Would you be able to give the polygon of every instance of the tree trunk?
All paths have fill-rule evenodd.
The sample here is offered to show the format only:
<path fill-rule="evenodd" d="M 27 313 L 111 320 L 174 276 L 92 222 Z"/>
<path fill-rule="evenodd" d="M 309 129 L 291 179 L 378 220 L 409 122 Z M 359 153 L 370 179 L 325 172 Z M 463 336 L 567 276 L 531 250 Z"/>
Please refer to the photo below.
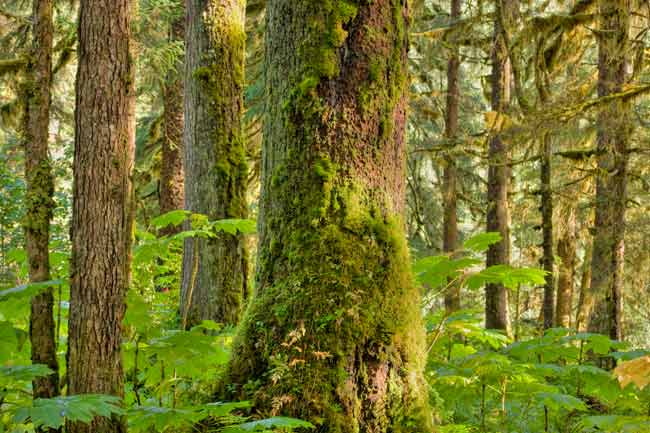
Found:
<path fill-rule="evenodd" d="M 125 298 L 129 282 L 133 221 L 133 200 L 132 173 L 134 161 L 135 113 L 134 67 L 130 37 L 131 0 L 115 0 L 110 3 L 98 0 L 82 0 L 80 4 L 78 63 L 76 94 L 74 174 L 72 232 L 71 292 L 69 328 L 68 369 L 68 394 L 102 393 L 123 396 L 123 373 L 121 355 L 122 331 L 121 327 L 125 309 Z M 125 421 L 115 416 L 113 419 L 99 418 L 89 424 L 71 423 L 66 427 L 69 433 L 126 432 Z"/>
<path fill-rule="evenodd" d="M 186 177 L 185 188 L 186 210 L 207 215 L 211 220 L 247 217 L 246 191 L 248 170 L 242 128 L 245 49 L 245 2 L 238 0 L 189 0 L 187 4 L 188 12 L 188 25 L 186 34 L 185 107 L 185 157 Z M 237 324 L 248 296 L 247 272 L 248 255 L 244 237 L 220 233 L 215 239 L 186 239 L 184 253 L 181 310 L 188 327 L 205 319 L 228 324 Z"/>
<path fill-rule="evenodd" d="M 24 225 L 26 248 L 29 265 L 29 280 L 34 283 L 50 280 L 49 245 L 50 223 L 55 205 L 53 200 L 54 182 L 48 151 L 50 98 L 52 75 L 53 9 L 52 0 L 34 0 L 32 4 L 33 30 L 33 46 L 30 58 L 29 73 L 25 86 L 26 110 L 24 121 L 25 177 L 27 183 L 26 202 L 26 215 Z M 31 353 L 32 364 L 45 364 L 53 371 L 52 375 L 35 379 L 33 383 L 33 398 L 50 398 L 59 394 L 59 379 L 53 310 L 54 299 L 52 289 L 50 288 L 31 299 L 30 331 Z"/>
<path fill-rule="evenodd" d="M 498 131 L 490 137 L 488 152 L 489 163 L 488 174 L 488 187 L 487 232 L 499 232 L 502 238 L 500 242 L 491 245 L 487 253 L 486 266 L 509 264 L 510 260 L 510 229 L 509 202 L 508 193 L 510 189 L 510 180 L 511 174 L 509 145 Z M 494 36 L 492 55 L 492 87 L 491 100 L 492 110 L 499 114 L 506 114 L 510 101 L 510 92 L 512 75 L 511 66 L 506 44 L 506 34 L 517 12 L 517 0 L 497 0 L 495 13 Z M 501 284 L 487 284 L 486 289 L 486 328 L 503 330 L 510 335 L 510 326 L 507 289 Z"/>
<path fill-rule="evenodd" d="M 585 248 L 583 263 L 581 267 L 582 276 L 581 276 L 580 291 L 576 316 L 576 323 L 575 328 L 580 332 L 586 332 L 587 322 L 592 306 L 592 299 L 590 287 L 591 281 L 591 268 L 593 248 L 593 243 L 590 235 Z"/>
<path fill-rule="evenodd" d="M 162 164 L 160 178 L 160 197 L 159 201 L 160 215 L 184 208 L 184 183 L 183 160 L 183 88 L 182 73 L 183 61 L 179 58 L 173 69 L 169 71 L 163 91 L 164 105 L 164 138 L 162 142 Z M 184 15 L 171 24 L 170 39 L 173 42 L 183 41 L 185 32 L 185 19 Z M 179 232 L 182 228 L 178 226 L 169 226 L 162 230 L 162 235 L 171 235 Z"/>
<path fill-rule="evenodd" d="M 546 273 L 545 278 L 543 302 L 543 329 L 548 329 L 552 327 L 554 323 L 554 309 L 555 305 L 554 294 L 554 275 L 553 222 L 553 202 L 551 182 L 552 171 L 551 162 L 552 151 L 551 144 L 551 137 L 546 133 L 542 139 L 541 184 L 541 211 L 542 217 L 543 249 L 542 266 Z"/>
<path fill-rule="evenodd" d="M 601 333 L 619 341 L 622 337 L 621 322 L 621 299 L 623 286 L 624 240 L 628 160 L 627 143 L 629 132 L 629 102 L 618 98 L 602 109 L 598 116 L 597 147 L 599 151 L 596 181 L 596 202 L 592 267 L 591 290 L 594 300 L 594 306 L 590 315 L 588 328 L 590 332 Z M 628 40 L 630 4 L 623 0 L 612 1 L 600 0 L 600 23 L 598 77 L 598 96 L 603 97 L 621 91 L 625 82 L 626 54 L 629 47 Z"/>
<path fill-rule="evenodd" d="M 225 387 L 237 398 L 252 399 L 255 412 L 292 415 L 316 423 L 320 432 L 349 432 L 430 431 L 426 403 L 426 386 L 422 374 L 424 355 L 419 291 L 413 283 L 403 221 L 405 185 L 405 141 L 408 34 L 408 11 L 403 0 L 377 0 L 370 2 L 327 1 L 318 7 L 306 0 L 271 0 L 267 10 L 266 61 L 267 120 L 265 124 L 257 290 L 235 341 Z"/>
<path fill-rule="evenodd" d="M 571 326 L 571 318 L 573 299 L 575 272 L 576 246 L 576 210 L 574 204 L 569 204 L 568 214 L 564 225 L 560 228 L 561 234 L 558 240 L 557 253 L 561 261 L 558 280 L 555 326 L 567 328 Z"/>
<path fill-rule="evenodd" d="M 457 170 L 454 156 L 447 156 L 444 170 L 443 181 L 444 214 L 443 229 L 443 251 L 452 254 L 458 247 L 457 206 Z M 460 63 L 458 46 L 454 46 L 451 50 L 447 71 L 447 95 L 446 104 L 445 135 L 454 148 L 458 132 L 459 102 L 460 95 L 459 88 L 459 71 Z M 451 283 L 445 296 L 445 307 L 448 314 L 461 309 L 460 294 L 460 284 Z M 452 0 L 450 17 L 452 22 L 460 20 L 461 0 Z"/>

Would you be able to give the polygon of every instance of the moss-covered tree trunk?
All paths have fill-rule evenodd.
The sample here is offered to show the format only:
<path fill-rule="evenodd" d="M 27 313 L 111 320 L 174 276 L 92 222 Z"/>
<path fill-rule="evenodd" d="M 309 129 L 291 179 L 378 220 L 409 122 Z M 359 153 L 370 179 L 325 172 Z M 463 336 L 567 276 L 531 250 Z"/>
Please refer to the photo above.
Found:
<path fill-rule="evenodd" d="M 575 328 L 581 332 L 586 332 L 587 328 L 587 323 L 592 304 L 592 299 L 590 287 L 591 281 L 591 266 L 593 251 L 593 243 L 590 235 L 588 237 L 585 247 L 582 266 L 581 264 L 581 273 L 580 290 L 576 314 Z"/>
<path fill-rule="evenodd" d="M 541 261 L 542 267 L 546 271 L 543 295 L 543 306 L 542 310 L 543 322 L 543 329 L 548 329 L 554 326 L 555 293 L 554 278 L 554 264 L 555 258 L 554 253 L 553 200 L 551 180 L 552 174 L 551 157 L 552 159 L 552 144 L 550 135 L 546 133 L 542 139 L 542 151 L 540 169 L 541 192 L 540 193 L 540 205 L 542 220 L 542 240 L 543 253 Z"/>
<path fill-rule="evenodd" d="M 74 171 L 72 235 L 71 290 L 67 373 L 69 394 L 99 393 L 123 396 L 123 374 L 121 354 L 122 322 L 125 310 L 125 298 L 129 284 L 133 220 L 133 202 L 132 173 L 134 161 L 135 116 L 134 64 L 131 51 L 131 0 L 81 0 L 80 5 L 78 59 L 76 94 Z M 65 427 L 68 433 L 110 433 L 126 431 L 125 421 L 117 417 L 112 419 L 98 418 L 90 424 L 70 423 Z"/>
<path fill-rule="evenodd" d="M 557 253 L 560 259 L 560 266 L 558 278 L 557 299 L 555 317 L 555 326 L 562 327 L 571 327 L 572 318 L 575 272 L 576 250 L 576 209 L 574 204 L 568 203 L 567 208 L 566 218 L 561 218 L 564 222 L 560 228 L 560 233 L 557 246 Z"/>
<path fill-rule="evenodd" d="M 454 156 L 447 156 L 443 176 L 444 215 L 443 226 L 443 251 L 451 255 L 458 247 L 457 204 L 457 168 Z M 451 50 L 447 68 L 447 87 L 445 129 L 445 135 L 454 148 L 458 133 L 459 105 L 460 94 L 459 87 L 459 73 L 460 63 L 458 46 L 454 46 Z M 445 307 L 448 314 L 461 309 L 460 294 L 460 285 L 452 283 L 445 295 Z M 460 19 L 461 7 L 461 0 L 451 0 L 450 18 L 453 22 Z"/>
<path fill-rule="evenodd" d="M 511 171 L 510 162 L 510 151 L 508 143 L 499 132 L 495 131 L 490 138 L 488 149 L 489 166 L 488 171 L 488 186 L 487 231 L 500 233 L 502 239 L 498 243 L 491 245 L 487 253 L 486 266 L 510 264 L 510 223 L 509 196 Z M 512 70 L 506 43 L 507 35 L 517 13 L 518 0 L 496 0 L 492 55 L 491 100 L 492 110 L 499 114 L 506 114 L 510 103 L 510 92 L 512 80 Z M 510 325 L 507 289 L 501 284 L 487 284 L 486 289 L 486 304 L 485 309 L 486 329 L 500 329 L 510 333 Z"/>
<path fill-rule="evenodd" d="M 284 414 L 310 420 L 323 432 L 427 432 L 426 385 L 423 379 L 423 328 L 420 316 L 420 294 L 412 279 L 403 223 L 405 180 L 405 141 L 408 32 L 409 11 L 404 0 L 347 1 L 273 0 L 267 3 L 266 68 L 267 114 L 263 148 L 263 174 L 259 229 L 260 241 L 256 293 L 236 338 L 225 384 L 235 397 L 252 399 L 255 411 L 263 415 Z"/>
<path fill-rule="evenodd" d="M 183 61 L 181 57 L 169 72 L 163 89 L 164 111 L 164 138 L 162 142 L 162 153 L 160 181 L 160 191 L 159 206 L 161 214 L 184 208 L 183 131 Z M 184 41 L 185 25 L 185 18 L 184 14 L 172 23 L 170 31 L 170 42 L 175 43 Z M 178 232 L 181 228 L 173 226 L 169 226 L 163 230 L 163 234 L 171 235 Z"/>
<path fill-rule="evenodd" d="M 598 121 L 597 147 L 599 151 L 596 181 L 596 199 L 591 284 L 591 291 L 594 303 L 589 319 L 588 331 L 601 333 L 618 340 L 622 338 L 621 319 L 621 302 L 623 283 L 625 212 L 626 207 L 628 159 L 627 144 L 630 125 L 629 102 L 618 99 L 606 105 L 599 114 Z M 600 0 L 599 4 L 600 20 L 598 67 L 598 96 L 603 97 L 621 91 L 626 80 L 626 59 L 629 48 L 628 36 L 630 19 L 630 3 L 626 0 Z"/>
<path fill-rule="evenodd" d="M 245 47 L 245 2 L 241 0 L 189 0 L 187 4 L 188 26 L 186 30 L 185 109 L 185 190 L 186 210 L 207 215 L 212 220 L 247 217 L 246 191 L 248 171 L 242 129 Z M 187 326 L 208 319 L 227 324 L 238 323 L 248 294 L 247 279 L 248 257 L 244 237 L 220 234 L 214 239 L 187 239 L 184 252 L 181 311 Z"/>
<path fill-rule="evenodd" d="M 33 34 L 33 44 L 25 87 L 26 109 L 24 121 L 25 177 L 27 181 L 26 200 L 26 213 L 24 225 L 26 248 L 28 258 L 30 282 L 50 281 L 49 246 L 50 223 L 54 206 L 53 196 L 54 182 L 48 150 L 50 99 L 50 90 L 52 78 L 53 8 L 52 0 L 34 0 L 32 4 Z M 45 364 L 54 371 L 51 375 L 35 379 L 33 383 L 33 398 L 50 398 L 59 394 L 59 379 L 53 310 L 54 299 L 51 287 L 32 299 L 31 304 L 30 329 L 31 357 L 33 364 Z"/>

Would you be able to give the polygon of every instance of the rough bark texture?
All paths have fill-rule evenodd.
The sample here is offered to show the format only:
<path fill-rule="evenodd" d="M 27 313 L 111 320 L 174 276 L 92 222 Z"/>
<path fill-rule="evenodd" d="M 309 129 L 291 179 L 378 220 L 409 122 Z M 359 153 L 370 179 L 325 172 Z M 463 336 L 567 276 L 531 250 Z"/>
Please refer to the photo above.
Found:
<path fill-rule="evenodd" d="M 598 116 L 597 147 L 599 151 L 596 181 L 596 202 L 591 283 L 591 288 L 594 304 L 589 319 L 588 331 L 605 334 L 616 340 L 622 339 L 621 318 L 621 301 L 623 282 L 625 214 L 627 191 L 627 180 L 628 160 L 627 143 L 629 132 L 629 102 L 617 99 L 606 106 Z M 601 0 L 599 4 L 600 14 L 600 25 L 598 75 L 598 95 L 602 97 L 621 91 L 625 81 L 626 58 L 629 46 L 628 40 L 630 6 L 628 0 Z"/>
<path fill-rule="evenodd" d="M 490 138 L 488 150 L 489 165 L 488 172 L 488 188 L 487 231 L 500 233 L 502 238 L 500 242 L 492 245 L 488 250 L 486 265 L 490 266 L 510 263 L 510 221 L 508 192 L 510 188 L 511 169 L 509 165 L 510 159 L 510 152 L 508 144 L 497 131 Z M 517 9 L 517 0 L 497 0 L 495 14 L 494 36 L 492 54 L 492 87 L 491 100 L 492 110 L 497 113 L 506 113 L 510 102 L 511 73 L 511 66 L 506 45 L 506 32 L 514 19 Z M 509 309 L 508 304 L 508 292 L 502 284 L 487 284 L 486 289 L 486 329 L 500 329 L 510 333 Z"/>
<path fill-rule="evenodd" d="M 29 274 L 30 282 L 50 281 L 49 246 L 50 223 L 55 204 L 53 200 L 54 182 L 48 151 L 50 96 L 52 75 L 53 7 L 51 0 L 34 0 L 32 5 L 33 27 L 33 44 L 28 76 L 25 85 L 26 111 L 24 121 L 25 177 L 27 181 L 26 201 L 26 214 L 24 224 L 26 247 L 29 265 Z M 32 363 L 47 365 L 55 373 L 33 381 L 33 398 L 50 398 L 59 394 L 59 379 L 53 311 L 54 298 L 51 288 L 34 297 L 31 301 L 30 330 L 31 354 Z"/>
<path fill-rule="evenodd" d="M 248 171 L 242 129 L 245 47 L 245 2 L 241 0 L 189 0 L 187 4 L 188 24 L 186 31 L 185 114 L 185 165 L 186 169 L 185 190 L 186 210 L 207 215 L 212 220 L 247 217 L 246 189 Z M 208 319 L 227 324 L 236 324 L 240 318 L 248 295 L 247 275 L 248 255 L 243 236 L 219 234 L 216 239 L 186 239 L 184 252 L 181 309 L 189 325 Z"/>
<path fill-rule="evenodd" d="M 576 252 L 576 210 L 573 205 L 569 205 L 568 213 L 560 230 L 561 234 L 558 239 L 557 252 L 561 262 L 558 279 L 557 298 L 555 317 L 555 326 L 562 327 L 571 327 L 574 287 Z"/>
<path fill-rule="evenodd" d="M 456 163 L 453 156 L 447 156 L 443 177 L 444 215 L 443 228 L 443 252 L 453 253 L 458 247 L 457 206 L 457 172 Z M 459 104 L 460 95 L 459 88 L 459 71 L 460 63 L 458 46 L 452 48 L 447 70 L 447 88 L 445 130 L 445 136 L 451 143 L 455 143 L 458 132 Z M 452 284 L 445 296 L 445 306 L 447 314 L 461 309 L 459 284 Z M 452 0 L 450 17 L 453 22 L 460 18 L 461 0 Z"/>
<path fill-rule="evenodd" d="M 267 118 L 264 137 L 259 262 L 256 293 L 236 337 L 225 386 L 237 398 L 251 399 L 256 413 L 293 415 L 317 424 L 320 432 L 411 432 L 430 431 L 426 405 L 426 385 L 423 379 L 423 328 L 420 315 L 420 295 L 409 270 L 409 256 L 402 219 L 405 188 L 405 141 L 408 29 L 408 9 L 404 0 L 347 1 L 271 0 L 267 8 L 266 62 Z"/>
<path fill-rule="evenodd" d="M 183 133 L 184 116 L 183 97 L 183 81 L 182 76 L 183 60 L 179 59 L 174 68 L 168 74 L 165 86 L 163 90 L 164 108 L 164 138 L 162 142 L 162 164 L 160 178 L 160 193 L 159 206 L 161 214 L 184 208 Z M 171 24 L 170 39 L 173 42 L 183 41 L 185 32 L 185 19 L 184 15 Z M 182 228 L 178 226 L 169 226 L 163 230 L 161 234 L 168 235 L 178 233 Z"/>
<path fill-rule="evenodd" d="M 551 145 L 551 137 L 546 133 L 542 140 L 542 158 L 540 166 L 541 188 L 541 205 L 543 245 L 542 268 L 546 271 L 543 298 L 543 328 L 548 329 L 554 326 L 554 310 L 555 306 L 554 291 L 554 261 L 553 216 L 553 201 L 551 181 L 552 172 L 551 161 L 552 152 Z"/>
<path fill-rule="evenodd" d="M 77 84 L 76 89 L 75 138 L 72 237 L 71 288 L 68 361 L 68 390 L 70 394 L 100 393 L 123 396 L 123 375 L 121 355 L 122 321 L 125 310 L 125 297 L 129 283 L 133 217 L 132 173 L 134 160 L 134 71 L 130 38 L 131 0 L 115 0 L 109 3 L 101 0 L 81 0 L 80 7 Z M 123 420 L 116 417 L 112 419 L 99 418 L 91 424 L 68 424 L 67 431 L 72 433 L 123 432 L 127 430 Z"/>

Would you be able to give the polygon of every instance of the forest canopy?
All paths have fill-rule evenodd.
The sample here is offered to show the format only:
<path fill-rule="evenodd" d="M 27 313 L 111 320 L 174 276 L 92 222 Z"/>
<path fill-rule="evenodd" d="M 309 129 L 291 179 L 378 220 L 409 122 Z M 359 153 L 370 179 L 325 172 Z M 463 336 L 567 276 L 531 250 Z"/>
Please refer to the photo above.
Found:
<path fill-rule="evenodd" d="M 538 1 L 490 0 L 0 0 L 0 433 L 305 432 L 334 433 L 650 433 L 650 235 L 650 66 L 650 7 L 645 2 L 614 0 Z"/>

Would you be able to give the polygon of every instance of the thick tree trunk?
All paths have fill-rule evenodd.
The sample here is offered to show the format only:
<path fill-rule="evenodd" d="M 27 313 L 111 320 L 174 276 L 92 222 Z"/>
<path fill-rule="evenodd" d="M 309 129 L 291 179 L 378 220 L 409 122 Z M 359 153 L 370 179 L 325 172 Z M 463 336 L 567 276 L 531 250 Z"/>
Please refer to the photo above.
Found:
<path fill-rule="evenodd" d="M 551 146 L 551 137 L 546 133 L 542 140 L 542 158 L 540 167 L 541 181 L 541 204 L 543 243 L 542 268 L 546 271 L 543 300 L 543 329 L 548 329 L 552 327 L 554 323 L 554 310 L 555 306 L 554 291 L 554 259 L 553 218 L 553 200 L 551 182 L 552 171 L 551 162 L 552 151 Z"/>
<path fill-rule="evenodd" d="M 121 355 L 122 331 L 121 327 L 125 309 L 125 297 L 129 283 L 133 218 L 132 174 L 134 159 L 134 101 L 134 69 L 130 37 L 131 0 L 115 0 L 110 3 L 98 0 L 81 0 L 80 7 L 76 110 L 72 235 L 71 288 L 68 361 L 68 394 L 102 393 L 123 396 L 123 375 Z M 91 424 L 68 424 L 67 431 L 72 433 L 123 432 L 127 429 L 121 418 L 97 419 Z"/>
<path fill-rule="evenodd" d="M 511 174 L 509 145 L 498 131 L 490 137 L 488 152 L 489 163 L 488 174 L 488 188 L 487 231 L 500 233 L 502 240 L 491 246 L 487 253 L 486 265 L 490 266 L 510 263 L 510 222 L 508 193 L 510 189 L 510 180 Z M 500 115 L 506 113 L 510 102 L 511 74 L 511 65 L 506 44 L 506 32 L 513 21 L 517 11 L 517 0 L 497 0 L 495 13 L 494 36 L 492 55 L 492 87 L 491 100 L 492 110 Z M 507 289 L 501 284 L 487 284 L 486 289 L 486 329 L 500 329 L 510 334 L 510 325 Z"/>
<path fill-rule="evenodd" d="M 623 286 L 624 242 L 628 160 L 627 143 L 629 132 L 629 102 L 618 99 L 608 104 L 599 114 L 597 144 L 599 151 L 596 181 L 596 202 L 592 267 L 591 288 L 594 304 L 589 320 L 588 331 L 608 335 L 613 339 L 620 340 L 622 336 L 621 321 L 621 299 Z M 602 97 L 621 91 L 625 81 L 626 55 L 629 46 L 628 39 L 630 6 L 627 0 L 601 0 L 599 3 L 600 13 L 599 62 L 598 71 L 598 95 Z"/>
<path fill-rule="evenodd" d="M 160 193 L 159 206 L 161 214 L 184 208 L 183 131 L 184 108 L 183 103 L 183 81 L 182 76 L 183 60 L 179 59 L 174 67 L 169 73 L 163 90 L 164 106 L 164 139 L 162 143 L 162 164 L 160 178 Z M 184 15 L 171 24 L 170 39 L 173 42 L 183 41 L 185 32 L 185 17 Z M 165 236 L 180 232 L 181 227 L 169 226 L 162 231 Z"/>
<path fill-rule="evenodd" d="M 561 234 L 558 240 L 557 253 L 561 261 L 558 279 L 557 298 L 555 322 L 555 326 L 567 328 L 571 326 L 575 273 L 576 247 L 576 210 L 574 205 L 568 204 L 568 214 L 564 223 L 560 229 Z"/>
<path fill-rule="evenodd" d="M 321 432 L 369 432 L 430 431 L 426 406 L 426 385 L 423 379 L 423 327 L 420 315 L 420 295 L 412 280 L 402 218 L 405 192 L 405 140 L 408 33 L 408 11 L 403 0 L 376 0 L 372 2 L 333 1 L 316 6 L 308 0 L 271 0 L 267 10 L 266 62 L 267 118 L 264 137 L 259 260 L 257 291 L 236 338 L 225 386 L 239 398 L 251 398 L 256 412 L 292 415 L 318 424 Z"/>
<path fill-rule="evenodd" d="M 27 182 L 26 201 L 26 214 L 24 226 L 27 256 L 28 256 L 30 282 L 50 281 L 49 246 L 50 223 L 55 204 L 53 200 L 54 182 L 48 151 L 50 98 L 52 75 L 53 12 L 52 0 L 34 0 L 32 6 L 33 28 L 33 44 L 28 77 L 25 86 L 26 110 L 24 122 L 25 176 Z M 51 375 L 33 380 L 33 398 L 50 398 L 59 394 L 59 379 L 53 310 L 54 299 L 51 288 L 32 298 L 31 305 L 30 328 L 31 355 L 32 363 L 46 365 L 54 371 Z"/>
<path fill-rule="evenodd" d="M 246 191 L 248 170 L 242 130 L 245 48 L 245 2 L 238 0 L 188 0 L 188 24 L 186 35 L 185 106 L 185 165 L 186 169 L 185 190 L 186 209 L 196 213 L 205 214 L 212 220 L 247 217 Z M 206 319 L 228 324 L 238 323 L 248 295 L 248 254 L 243 236 L 220 234 L 214 239 L 186 239 L 184 254 L 181 309 L 187 327 Z"/>
<path fill-rule="evenodd" d="M 443 229 L 443 251 L 452 254 L 458 247 L 457 206 L 457 173 L 456 162 L 453 156 L 447 156 L 444 170 L 443 181 L 444 214 Z M 455 146 L 455 142 L 458 132 L 459 104 L 460 95 L 459 86 L 459 71 L 460 63 L 458 46 L 452 48 L 447 70 L 447 96 L 446 103 L 445 136 Z M 451 283 L 445 296 L 445 307 L 448 314 L 461 309 L 460 294 L 460 284 Z M 453 23 L 460 18 L 461 6 L 461 0 L 452 0 L 450 17 Z"/>

